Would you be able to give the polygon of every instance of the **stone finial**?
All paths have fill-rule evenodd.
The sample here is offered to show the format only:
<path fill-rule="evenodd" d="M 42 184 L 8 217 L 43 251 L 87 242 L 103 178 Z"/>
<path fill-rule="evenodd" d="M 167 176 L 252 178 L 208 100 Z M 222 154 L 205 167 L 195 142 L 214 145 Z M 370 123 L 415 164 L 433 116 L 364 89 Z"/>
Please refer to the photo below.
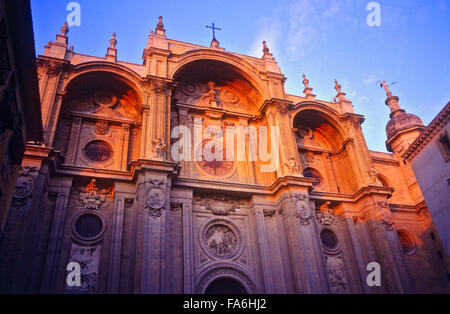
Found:
<path fill-rule="evenodd" d="M 269 54 L 269 50 L 270 51 L 266 43 L 266 41 L 263 41 L 263 51 L 264 55 Z"/>
<path fill-rule="evenodd" d="M 380 86 L 382 89 L 383 87 L 386 92 L 387 98 L 385 102 L 386 105 L 390 108 L 391 112 L 391 118 L 395 115 L 402 112 L 406 111 L 402 109 L 399 104 L 399 97 L 393 95 L 391 91 L 390 90 L 390 86 L 396 83 L 397 82 L 395 82 L 390 85 L 387 84 L 386 81 L 382 81 L 381 83 L 380 81 Z"/>
<path fill-rule="evenodd" d="M 74 45 L 71 45 L 69 48 L 70 51 L 74 51 Z"/>
<path fill-rule="evenodd" d="M 387 81 L 383 81 L 380 83 L 380 87 L 384 88 L 386 92 L 386 94 L 388 98 L 393 96 L 391 91 L 390 90 L 389 85 L 385 82 Z"/>
<path fill-rule="evenodd" d="M 268 59 L 266 58 L 273 59 L 273 55 L 270 51 L 266 43 L 266 41 L 263 41 L 263 59 Z"/>
<path fill-rule="evenodd" d="M 110 44 L 110 48 L 111 48 L 115 49 L 116 47 L 117 42 L 116 37 L 116 33 L 114 32 L 109 42 Z"/>
<path fill-rule="evenodd" d="M 352 103 L 346 97 L 346 92 L 345 94 L 342 90 L 342 87 L 338 82 L 336 78 L 334 81 L 335 82 L 335 86 L 334 87 L 337 92 L 337 94 L 334 100 L 336 104 L 340 104 L 347 108 L 345 108 L 346 113 L 347 112 L 353 112 L 352 109 Z"/>
<path fill-rule="evenodd" d="M 309 81 L 306 76 L 307 75 L 303 74 L 303 83 L 305 87 L 306 88 L 310 88 L 309 85 Z"/>
<path fill-rule="evenodd" d="M 68 24 L 67 20 L 64 25 L 61 28 L 61 35 L 63 36 L 67 36 L 68 31 L 69 32 Z"/>
<path fill-rule="evenodd" d="M 334 82 L 335 80 L 335 90 L 339 93 L 343 92 L 342 91 L 341 89 L 342 87 L 335 78 Z"/>
<path fill-rule="evenodd" d="M 305 98 L 310 99 L 315 99 L 316 95 L 315 96 L 312 92 L 313 90 L 314 89 L 309 86 L 309 81 L 306 76 L 307 75 L 303 74 L 303 84 L 305 87 L 304 91 L 302 92 L 305 94 Z"/>
<path fill-rule="evenodd" d="M 107 48 L 106 60 L 116 62 L 117 60 L 117 51 L 116 46 L 117 42 L 116 37 L 116 33 L 113 33 L 113 34 L 110 40 L 109 39 L 110 47 Z"/>
<path fill-rule="evenodd" d="M 159 16 L 158 22 L 156 28 L 156 34 L 159 31 L 165 32 L 163 21 L 163 17 L 161 16 Z"/>
<path fill-rule="evenodd" d="M 213 39 L 211 42 L 210 48 L 220 48 L 220 42 L 218 41 L 214 38 Z"/>

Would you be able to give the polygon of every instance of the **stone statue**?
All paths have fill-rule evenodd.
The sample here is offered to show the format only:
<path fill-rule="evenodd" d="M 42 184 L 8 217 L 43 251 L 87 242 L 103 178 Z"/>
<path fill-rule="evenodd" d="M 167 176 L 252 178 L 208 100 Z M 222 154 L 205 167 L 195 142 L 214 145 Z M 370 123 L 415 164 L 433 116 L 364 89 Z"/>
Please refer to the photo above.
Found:
<path fill-rule="evenodd" d="M 309 80 L 307 79 L 305 74 L 303 74 L 303 83 L 305 87 L 305 88 L 309 88 Z"/>
<path fill-rule="evenodd" d="M 374 186 L 382 186 L 382 184 L 379 179 L 378 176 L 378 172 L 372 167 L 369 172 L 370 178 L 371 178 L 371 182 L 370 184 Z"/>
<path fill-rule="evenodd" d="M 286 163 L 285 161 L 285 165 L 288 167 L 290 175 L 297 176 L 303 176 L 301 166 L 297 163 L 296 159 L 292 154 Z"/>
<path fill-rule="evenodd" d="M 158 139 L 153 139 L 152 142 L 152 157 L 161 160 L 165 160 L 164 155 L 167 149 L 167 147 L 165 143 L 160 138 Z"/>
<path fill-rule="evenodd" d="M 389 85 L 385 82 L 387 81 L 382 81 L 380 84 L 385 90 L 388 97 L 391 97 L 392 95 L 391 90 L 390 92 Z"/>

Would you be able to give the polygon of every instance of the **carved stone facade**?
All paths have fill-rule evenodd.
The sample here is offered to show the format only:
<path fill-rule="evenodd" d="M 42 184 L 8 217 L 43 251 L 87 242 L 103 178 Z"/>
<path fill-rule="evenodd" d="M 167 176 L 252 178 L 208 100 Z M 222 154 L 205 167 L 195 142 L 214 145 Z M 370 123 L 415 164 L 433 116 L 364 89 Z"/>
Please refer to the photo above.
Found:
<path fill-rule="evenodd" d="M 67 28 L 49 45 L 38 59 L 45 138 L 45 145 L 29 145 L 16 186 L 0 258 L 0 286 L 2 290 L 49 293 L 205 293 L 225 278 L 232 280 L 240 288 L 229 293 L 318 293 L 449 292 L 446 275 L 436 254 L 442 244 L 429 236 L 436 231 L 413 177 L 397 155 L 368 151 L 360 125 L 364 118 L 356 113 L 337 82 L 337 102 L 316 101 L 310 81 L 304 76 L 305 97 L 287 94 L 284 89 L 285 78 L 265 44 L 261 59 L 224 51 L 216 44 L 209 48 L 167 39 L 161 18 L 154 33 L 150 34 L 143 54 L 144 64 L 133 64 L 117 61 L 116 38 L 111 39 L 106 58 L 82 55 L 67 47 Z M 370 288 L 366 284 L 366 265 L 376 261 L 384 271 L 381 287 Z M 81 265 L 81 288 L 67 287 L 67 266 L 71 261 Z M 432 265 L 425 270 L 419 265 Z"/>

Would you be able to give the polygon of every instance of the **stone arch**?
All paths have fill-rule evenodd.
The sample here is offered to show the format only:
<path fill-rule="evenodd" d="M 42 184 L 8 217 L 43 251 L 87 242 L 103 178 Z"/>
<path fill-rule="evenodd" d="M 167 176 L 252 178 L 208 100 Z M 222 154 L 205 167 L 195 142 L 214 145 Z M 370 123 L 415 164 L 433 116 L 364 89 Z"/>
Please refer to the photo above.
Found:
<path fill-rule="evenodd" d="M 176 67 L 170 70 L 168 77 L 171 79 L 175 79 L 178 73 L 187 65 L 195 61 L 206 60 L 211 60 L 224 63 L 234 67 L 236 71 L 240 74 L 252 84 L 262 96 L 263 99 L 269 99 L 270 97 L 268 92 L 263 83 L 259 74 L 260 71 L 246 61 L 236 56 L 226 52 L 207 49 L 197 49 L 199 50 L 190 51 L 182 55 Z"/>
<path fill-rule="evenodd" d="M 75 81 L 80 77 L 92 72 L 102 72 L 114 74 L 117 78 L 122 79 L 124 83 L 128 85 L 137 92 L 140 98 L 141 104 L 143 97 L 144 93 L 141 87 L 142 78 L 139 74 L 132 70 L 119 64 L 101 61 L 96 61 L 94 62 L 88 62 L 77 65 L 73 67 L 67 80 L 66 79 L 62 88 L 66 93 L 71 85 Z"/>
<path fill-rule="evenodd" d="M 388 187 L 392 187 L 392 186 L 386 176 L 380 173 L 378 173 L 377 176 L 378 180 L 380 181 L 382 185 Z"/>
<path fill-rule="evenodd" d="M 339 132 L 340 136 L 344 137 L 345 132 L 346 133 L 344 128 L 340 121 L 342 117 L 336 110 L 319 102 L 311 101 L 304 102 L 300 102 L 293 106 L 293 110 L 291 112 L 291 125 L 295 128 L 295 122 L 297 118 L 302 112 L 309 111 L 313 111 L 319 114 Z"/>
<path fill-rule="evenodd" d="M 200 294 L 204 294 L 208 286 L 216 280 L 223 278 L 229 278 L 239 283 L 245 290 L 247 294 L 254 294 L 257 292 L 256 287 L 253 280 L 248 276 L 246 271 L 240 267 L 236 265 L 232 265 L 224 263 L 220 263 L 212 266 L 201 272 L 196 282 L 195 289 L 195 293 Z"/>
<path fill-rule="evenodd" d="M 416 241 L 411 233 L 403 229 L 399 229 L 398 231 L 397 229 L 397 234 L 399 241 L 400 247 L 405 255 L 413 255 L 416 253 L 417 247 Z"/>

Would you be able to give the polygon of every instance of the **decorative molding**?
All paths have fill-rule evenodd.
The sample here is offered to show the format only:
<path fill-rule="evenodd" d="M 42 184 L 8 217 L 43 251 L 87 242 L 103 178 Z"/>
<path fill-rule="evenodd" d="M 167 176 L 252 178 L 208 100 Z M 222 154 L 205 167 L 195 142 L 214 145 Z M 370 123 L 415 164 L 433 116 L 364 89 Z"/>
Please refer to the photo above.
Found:
<path fill-rule="evenodd" d="M 222 216 L 226 216 L 235 211 L 239 208 L 239 201 L 228 196 L 224 195 L 215 195 L 211 196 L 202 198 L 202 205 L 204 205 L 207 210 L 212 211 L 216 215 Z"/>

